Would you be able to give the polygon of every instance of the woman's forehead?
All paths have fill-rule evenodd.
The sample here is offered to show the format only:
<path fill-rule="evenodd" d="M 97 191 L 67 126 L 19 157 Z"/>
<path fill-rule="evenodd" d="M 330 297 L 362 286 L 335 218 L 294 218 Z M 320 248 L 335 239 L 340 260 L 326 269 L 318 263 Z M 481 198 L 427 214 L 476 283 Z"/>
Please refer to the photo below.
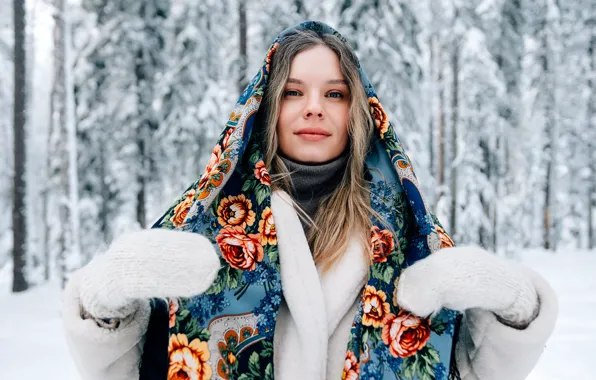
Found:
<path fill-rule="evenodd" d="M 315 47 L 305 50 L 297 54 L 293 59 L 291 64 L 289 77 L 294 80 L 295 83 L 313 81 L 322 82 L 332 84 L 342 84 L 346 82 L 342 72 L 339 59 L 336 53 L 327 47 L 320 45 Z"/>

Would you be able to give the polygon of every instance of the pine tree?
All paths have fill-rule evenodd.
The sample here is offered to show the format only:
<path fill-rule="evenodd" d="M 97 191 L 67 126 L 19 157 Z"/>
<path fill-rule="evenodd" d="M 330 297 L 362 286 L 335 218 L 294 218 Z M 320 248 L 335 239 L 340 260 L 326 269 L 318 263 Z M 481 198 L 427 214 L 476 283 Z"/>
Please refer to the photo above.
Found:
<path fill-rule="evenodd" d="M 460 102 L 461 115 L 459 120 L 463 150 L 460 153 L 456 164 L 461 171 L 457 181 L 460 188 L 458 210 L 460 214 L 457 228 L 459 241 L 463 243 L 476 243 L 495 251 L 494 215 L 498 205 L 495 182 L 500 164 L 497 146 L 503 133 L 503 120 L 499 112 L 501 100 L 506 92 L 503 78 L 499 69 L 487 47 L 486 37 L 482 31 L 476 28 L 469 28 L 462 43 L 460 59 L 461 63 Z"/>

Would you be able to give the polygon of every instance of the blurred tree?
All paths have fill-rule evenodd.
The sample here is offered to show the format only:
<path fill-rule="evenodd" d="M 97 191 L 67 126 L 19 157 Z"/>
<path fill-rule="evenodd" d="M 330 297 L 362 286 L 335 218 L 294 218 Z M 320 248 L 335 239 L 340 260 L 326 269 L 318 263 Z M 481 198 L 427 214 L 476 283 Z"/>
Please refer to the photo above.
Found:
<path fill-rule="evenodd" d="M 49 161 L 51 177 L 49 182 L 54 185 L 53 191 L 57 201 L 58 215 L 60 227 L 58 231 L 58 252 L 56 256 L 63 286 L 65 285 L 70 272 L 78 268 L 85 260 L 81 257 L 80 248 L 78 180 L 77 138 L 75 117 L 74 90 L 72 59 L 72 40 L 71 20 L 69 16 L 69 8 L 66 0 L 55 0 L 54 29 L 54 66 L 55 72 L 51 98 L 50 149 L 53 160 Z M 49 278 L 50 255 L 48 250 L 46 257 L 46 278 Z M 43 217 L 48 224 L 47 216 Z"/>
<path fill-rule="evenodd" d="M 26 14 L 24 0 L 14 0 L 13 6 L 14 34 L 14 69 L 13 136 L 14 140 L 13 205 L 12 223 L 13 237 L 13 277 L 12 292 L 20 292 L 29 289 L 25 271 L 27 259 L 26 186 L 26 143 L 25 139 L 26 117 L 26 78 L 25 27 Z"/>

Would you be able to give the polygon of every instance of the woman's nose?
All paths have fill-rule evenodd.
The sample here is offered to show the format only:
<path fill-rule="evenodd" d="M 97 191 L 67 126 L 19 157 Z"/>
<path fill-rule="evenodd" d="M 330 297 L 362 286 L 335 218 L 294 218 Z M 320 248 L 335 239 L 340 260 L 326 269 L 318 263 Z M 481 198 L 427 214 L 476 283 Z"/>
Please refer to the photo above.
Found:
<path fill-rule="evenodd" d="M 307 120 L 308 119 L 312 117 L 317 117 L 321 119 L 323 118 L 323 109 L 318 96 L 313 95 L 308 98 L 306 106 L 304 110 L 304 116 Z"/>

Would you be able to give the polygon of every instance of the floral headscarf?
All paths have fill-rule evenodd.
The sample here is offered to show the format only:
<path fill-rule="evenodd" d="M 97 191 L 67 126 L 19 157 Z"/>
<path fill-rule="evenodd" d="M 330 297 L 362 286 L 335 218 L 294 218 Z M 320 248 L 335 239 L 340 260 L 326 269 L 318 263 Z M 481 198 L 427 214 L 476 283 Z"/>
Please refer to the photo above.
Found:
<path fill-rule="evenodd" d="M 153 228 L 178 229 L 202 234 L 212 241 L 221 257 L 222 267 L 214 284 L 203 294 L 187 299 L 170 299 L 168 363 L 168 378 L 219 379 L 273 379 L 273 333 L 282 296 L 277 240 L 271 208 L 271 180 L 265 165 L 261 145 L 253 132 L 256 114 L 263 98 L 269 75 L 269 65 L 279 43 L 288 35 L 300 29 L 309 29 L 321 34 L 333 34 L 345 41 L 337 31 L 320 22 L 307 22 L 283 31 L 271 46 L 260 70 L 242 94 L 213 151 L 204 173 L 157 222 Z M 389 231 L 376 221 L 371 230 L 372 263 L 367 284 L 363 290 L 357 313 L 354 317 L 350 340 L 346 350 L 343 379 L 447 379 L 452 362 L 452 350 L 455 343 L 454 334 L 459 322 L 459 314 L 445 309 L 431 319 L 417 317 L 398 307 L 396 299 L 396 285 L 403 268 L 443 247 L 454 245 L 424 203 L 410 160 L 404 151 L 395 131 L 364 72 L 359 69 L 376 129 L 374 145 L 366 160 L 369 176 L 372 206 L 393 229 Z"/>

